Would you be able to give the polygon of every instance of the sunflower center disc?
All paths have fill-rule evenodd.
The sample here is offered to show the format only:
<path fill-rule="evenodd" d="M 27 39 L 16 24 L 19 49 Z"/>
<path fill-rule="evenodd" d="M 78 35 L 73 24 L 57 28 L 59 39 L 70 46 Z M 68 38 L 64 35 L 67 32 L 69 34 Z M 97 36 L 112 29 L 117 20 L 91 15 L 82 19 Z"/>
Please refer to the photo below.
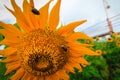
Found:
<path fill-rule="evenodd" d="M 32 31 L 24 35 L 22 38 L 18 48 L 18 52 L 20 56 L 22 67 L 28 72 L 36 76 L 46 76 L 54 73 L 60 69 L 63 68 L 63 67 L 66 63 L 68 59 L 68 54 L 69 52 L 63 37 L 62 37 L 58 35 L 57 34 L 57 33 L 49 31 L 50 30 L 45 30 L 37 29 L 39 30 Z"/>

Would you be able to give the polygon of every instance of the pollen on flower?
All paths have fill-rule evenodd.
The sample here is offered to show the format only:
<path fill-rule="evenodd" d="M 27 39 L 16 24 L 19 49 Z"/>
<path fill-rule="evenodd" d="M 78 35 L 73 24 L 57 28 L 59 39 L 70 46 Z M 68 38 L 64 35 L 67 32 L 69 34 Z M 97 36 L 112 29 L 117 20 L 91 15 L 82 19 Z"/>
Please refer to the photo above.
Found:
<path fill-rule="evenodd" d="M 54 73 L 60 69 L 65 65 L 68 60 L 69 52 L 67 48 L 66 43 L 64 40 L 64 38 L 58 35 L 57 34 L 57 33 L 47 30 L 43 30 L 39 29 L 38 30 L 32 31 L 28 33 L 23 36 L 19 45 L 18 50 L 21 60 L 22 65 L 25 70 L 30 73 L 34 75 L 45 76 L 49 75 Z"/>

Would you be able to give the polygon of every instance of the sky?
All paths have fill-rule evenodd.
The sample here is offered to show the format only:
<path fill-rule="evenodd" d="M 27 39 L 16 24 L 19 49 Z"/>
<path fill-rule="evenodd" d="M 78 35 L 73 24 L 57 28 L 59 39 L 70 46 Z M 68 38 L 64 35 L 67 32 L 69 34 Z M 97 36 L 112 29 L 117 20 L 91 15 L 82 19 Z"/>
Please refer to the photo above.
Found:
<path fill-rule="evenodd" d="M 61 20 L 59 21 L 63 24 L 68 24 L 68 23 L 80 20 L 85 19 L 88 21 L 80 27 L 76 28 L 76 31 L 80 31 L 87 28 L 88 27 L 93 25 L 100 21 L 105 20 L 106 16 L 105 11 L 103 5 L 103 0 L 62 0 L 61 4 L 60 15 Z M 4 5 L 5 5 L 10 8 L 12 9 L 12 7 L 10 3 L 10 0 L 0 0 L 0 21 L 3 21 L 7 23 L 15 23 L 15 19 L 13 15 L 9 14 L 11 13 L 7 11 L 4 7 Z M 120 13 L 120 5 L 119 7 L 120 0 L 106 0 L 107 4 L 111 5 L 110 6 L 110 9 L 106 10 L 108 11 L 108 16 L 110 17 L 119 13 Z M 35 2 L 35 7 L 38 9 L 44 5 L 48 0 L 34 0 Z M 17 4 L 22 7 L 22 1 L 24 0 L 16 0 Z M 51 3 L 51 7 L 53 6 L 56 1 L 57 0 L 53 0 L 52 5 Z"/>

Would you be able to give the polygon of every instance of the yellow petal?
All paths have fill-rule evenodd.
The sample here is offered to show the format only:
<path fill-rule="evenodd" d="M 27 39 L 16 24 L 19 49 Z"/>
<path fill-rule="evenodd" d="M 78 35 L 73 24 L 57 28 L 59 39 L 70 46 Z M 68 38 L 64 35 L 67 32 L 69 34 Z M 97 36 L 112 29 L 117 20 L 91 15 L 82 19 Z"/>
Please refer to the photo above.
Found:
<path fill-rule="evenodd" d="M 25 72 L 25 73 L 22 78 L 22 80 L 26 80 L 29 74 L 27 73 L 29 72 Z"/>
<path fill-rule="evenodd" d="M 38 75 L 38 80 L 44 80 L 43 77 L 39 76 Z"/>
<path fill-rule="evenodd" d="M 71 61 L 75 59 L 73 59 L 68 61 L 72 64 L 73 67 L 79 69 L 79 70 L 81 73 L 82 69 L 79 63 L 76 63 L 75 61 Z"/>
<path fill-rule="evenodd" d="M 22 12 L 20 8 L 15 2 L 15 0 L 11 0 L 11 3 L 14 9 L 18 14 Z"/>
<path fill-rule="evenodd" d="M 70 36 L 66 38 L 66 41 L 71 42 L 73 42 L 74 40 L 74 42 L 78 40 L 79 39 L 90 40 L 92 42 L 95 40 L 91 38 L 85 34 L 80 32 L 76 32 L 70 35 Z"/>
<path fill-rule="evenodd" d="M 78 26 L 84 23 L 85 21 L 86 23 L 86 20 L 82 20 L 80 21 L 74 22 L 67 25 L 59 28 L 58 33 L 59 35 L 64 36 L 69 36 L 72 32 L 73 34 L 73 30 Z"/>
<path fill-rule="evenodd" d="M 27 76 L 28 77 L 24 80 L 33 80 L 35 78 L 31 75 Z"/>
<path fill-rule="evenodd" d="M 68 75 L 65 71 L 60 70 L 56 72 L 56 73 L 59 78 L 59 80 L 69 80 L 69 76 Z"/>
<path fill-rule="evenodd" d="M 73 47 L 73 50 L 71 46 L 71 49 L 69 46 L 70 56 L 71 57 L 76 57 L 74 58 L 82 57 L 86 54 L 81 52 L 76 51 L 76 48 L 75 51 Z"/>
<path fill-rule="evenodd" d="M 8 68 L 16 64 L 19 64 L 20 66 L 20 61 L 18 60 L 16 61 L 14 61 L 6 64 L 6 68 Z"/>
<path fill-rule="evenodd" d="M 60 80 L 59 75 L 58 77 L 56 73 L 50 75 L 46 77 L 45 76 L 45 80 Z"/>
<path fill-rule="evenodd" d="M 34 7 L 34 1 L 32 0 L 30 0 L 30 6 L 33 7 Z"/>
<path fill-rule="evenodd" d="M 0 60 L 0 62 L 8 62 L 6 63 L 18 60 L 17 55 L 13 55 L 11 56 L 10 56 L 3 60 Z"/>
<path fill-rule="evenodd" d="M 96 53 L 88 48 L 85 47 L 80 45 L 81 44 L 76 44 L 74 41 L 73 43 L 72 42 L 68 43 L 68 45 L 71 51 L 72 50 L 76 52 L 80 52 L 80 54 L 89 55 L 93 56 L 97 56 L 100 55 Z"/>
<path fill-rule="evenodd" d="M 53 8 L 50 13 L 48 25 L 49 25 L 50 30 L 55 30 L 59 22 L 59 13 L 61 0 L 57 0 L 57 2 Z"/>
<path fill-rule="evenodd" d="M 11 77 L 11 80 L 20 80 L 24 74 L 24 72 L 25 72 L 23 68 L 19 68 L 21 69 L 18 69 L 16 73 Z"/>
<path fill-rule="evenodd" d="M 39 9 L 40 14 L 39 18 L 40 28 L 42 29 L 46 28 L 47 23 L 48 19 L 48 11 L 50 10 L 48 10 L 50 3 L 52 0 L 50 0 L 46 5 Z"/>
<path fill-rule="evenodd" d="M 11 0 L 12 5 L 14 9 L 15 10 L 16 18 L 17 18 L 18 24 L 23 24 L 23 23 L 21 23 L 20 18 L 22 20 L 22 22 L 24 22 L 25 23 L 26 22 L 27 23 L 26 20 L 24 20 L 25 19 L 23 14 L 19 6 L 15 3 L 15 0 Z M 28 25 L 27 26 L 22 26 L 20 25 L 20 27 L 22 27 L 24 29 L 24 28 L 27 28 L 27 31 L 30 30 L 27 28 Z M 17 17 L 18 17 L 18 18 Z M 24 21 L 25 21 L 25 22 Z M 23 27 L 24 27 L 24 28 Z M 26 30 L 26 29 L 25 30 Z"/>
<path fill-rule="evenodd" d="M 70 58 L 70 61 L 76 63 L 85 64 L 83 65 L 88 65 L 89 63 L 83 58 L 85 57 L 81 57 L 77 58 Z"/>
<path fill-rule="evenodd" d="M 18 46 L 18 42 L 11 41 L 9 40 L 5 39 L 1 41 L 0 44 L 0 45 L 4 45 L 9 46 L 16 48 Z"/>
<path fill-rule="evenodd" d="M 39 80 L 37 76 L 35 76 L 33 80 Z"/>
<path fill-rule="evenodd" d="M 16 48 L 9 47 L 7 48 L 3 49 L 5 50 L 0 50 L 0 55 L 7 56 L 9 56 L 15 54 L 16 50 L 17 52 Z"/>
<path fill-rule="evenodd" d="M 20 62 L 18 61 L 14 61 L 16 62 L 7 63 L 6 65 L 7 71 L 5 72 L 5 76 L 6 75 L 11 72 L 18 69 L 20 66 Z"/>
<path fill-rule="evenodd" d="M 23 14 L 20 9 L 17 10 L 20 10 L 20 11 L 16 12 L 18 11 L 13 11 L 7 7 L 5 6 L 7 10 L 8 8 L 8 12 L 9 10 L 16 18 L 17 23 L 25 32 L 29 32 L 30 30 L 29 25 L 24 15 Z M 11 2 L 13 1 L 15 0 L 11 0 Z M 16 4 L 15 5 L 17 4 L 14 2 L 12 2 Z M 14 7 L 15 7 L 15 6 L 14 5 Z M 18 6 L 17 5 L 17 7 L 18 7 Z"/>
<path fill-rule="evenodd" d="M 27 0 L 24 0 L 24 2 L 23 2 L 23 13 L 27 20 L 28 23 L 29 25 L 29 27 L 31 30 L 34 30 L 37 29 L 37 27 L 39 27 L 38 18 L 37 18 L 39 15 L 35 15 L 32 11 L 33 8 L 35 7 L 33 6 L 34 3 L 31 2 L 31 3 L 28 3 L 28 1 Z M 31 6 L 32 5 L 32 6 Z M 33 7 L 32 6 L 33 6 Z"/>
<path fill-rule="evenodd" d="M 6 40 L 15 42 L 16 43 L 20 42 L 19 41 L 18 36 L 17 36 L 10 32 L 3 29 L 1 31 L 0 29 L 0 33 L 4 36 Z"/>
<path fill-rule="evenodd" d="M 65 70 L 69 71 L 70 72 L 74 73 L 74 68 L 72 63 L 71 65 L 68 61 L 64 66 Z"/>
<path fill-rule="evenodd" d="M 26 71 L 22 78 L 20 79 L 23 80 L 41 80 L 37 77 L 39 76 L 35 76 L 30 74 Z"/>
<path fill-rule="evenodd" d="M 69 53 L 70 57 L 74 57 L 75 58 L 84 56 L 84 54 L 82 54 L 82 53 L 71 50 L 68 51 L 70 51 L 70 55 Z"/>
<path fill-rule="evenodd" d="M 10 32 L 14 34 L 16 36 L 22 36 L 24 34 L 20 31 L 14 26 L 10 24 L 6 24 L 2 22 L 0 22 L 0 26 L 2 26 L 5 30 Z"/>

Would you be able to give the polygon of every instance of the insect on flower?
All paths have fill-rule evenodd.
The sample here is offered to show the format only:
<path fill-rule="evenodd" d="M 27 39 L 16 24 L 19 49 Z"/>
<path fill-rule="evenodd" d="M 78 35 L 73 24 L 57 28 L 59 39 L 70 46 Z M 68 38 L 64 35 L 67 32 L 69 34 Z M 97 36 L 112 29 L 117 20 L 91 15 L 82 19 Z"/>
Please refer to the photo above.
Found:
<path fill-rule="evenodd" d="M 33 8 L 32 11 L 34 14 L 39 15 L 41 13 L 35 8 Z"/>

